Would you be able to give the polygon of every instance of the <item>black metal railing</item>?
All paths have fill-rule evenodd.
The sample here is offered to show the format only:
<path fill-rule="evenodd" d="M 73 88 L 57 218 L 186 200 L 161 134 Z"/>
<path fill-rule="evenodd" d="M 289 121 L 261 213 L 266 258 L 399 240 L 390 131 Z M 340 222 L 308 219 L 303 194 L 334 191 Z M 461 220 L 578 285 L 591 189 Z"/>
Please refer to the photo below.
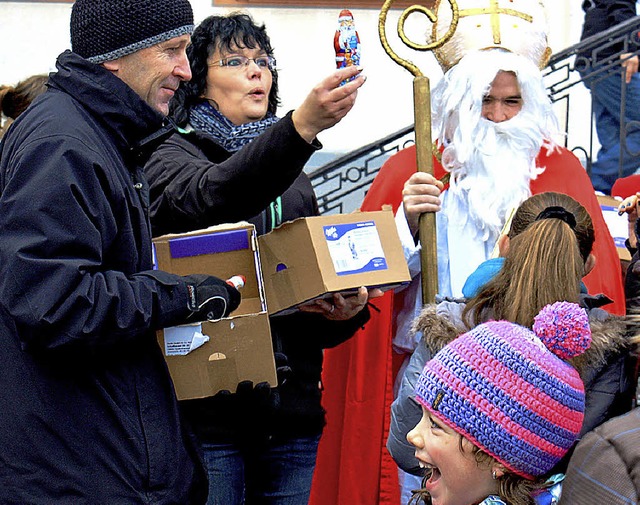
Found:
<path fill-rule="evenodd" d="M 380 140 L 364 146 L 332 161 L 308 173 L 317 196 L 321 214 L 347 213 L 357 209 L 383 163 L 388 157 L 414 142 L 414 126 L 410 125 Z"/>
<path fill-rule="evenodd" d="M 600 81 L 613 75 L 619 75 L 620 84 L 621 104 L 625 104 L 627 88 L 621 63 L 623 55 L 632 56 L 640 53 L 640 16 L 628 20 L 606 31 L 595 35 L 554 55 L 544 71 L 545 81 L 555 108 L 564 124 L 565 138 L 565 145 L 578 155 L 589 173 L 594 155 L 593 150 L 597 140 L 594 132 L 592 107 L 585 112 L 584 106 L 585 100 L 572 100 L 582 93 L 588 93 L 587 88 L 581 84 L 586 80 L 591 81 L 596 86 Z M 640 153 L 632 153 L 627 146 L 626 137 L 628 132 L 640 127 L 638 123 L 632 121 L 624 122 L 624 113 L 620 113 L 620 156 L 619 175 L 622 176 L 622 164 L 625 156 L 636 156 Z M 583 117 L 587 119 L 588 127 L 584 127 Z"/>
<path fill-rule="evenodd" d="M 579 156 L 586 169 L 590 171 L 595 138 L 591 120 L 585 134 L 584 121 L 574 124 L 573 119 L 584 115 L 585 96 L 580 101 L 571 99 L 575 91 L 587 92 L 585 87 L 575 87 L 586 79 L 600 79 L 615 73 L 620 74 L 623 100 L 626 92 L 626 86 L 621 72 L 620 55 L 625 53 L 638 54 L 640 50 L 640 15 L 606 31 L 589 38 L 554 55 L 543 73 L 547 87 L 566 134 L 565 145 Z M 358 208 L 379 169 L 390 155 L 414 142 L 414 127 L 410 125 L 384 138 L 342 156 L 308 173 L 316 192 L 321 212 L 327 214 L 350 212 Z M 627 123 L 621 127 L 621 146 L 629 155 L 625 140 L 626 132 L 637 125 Z M 600 55 L 609 46 L 622 48 L 614 54 Z M 591 113 L 587 112 L 587 118 L 591 119 Z"/>

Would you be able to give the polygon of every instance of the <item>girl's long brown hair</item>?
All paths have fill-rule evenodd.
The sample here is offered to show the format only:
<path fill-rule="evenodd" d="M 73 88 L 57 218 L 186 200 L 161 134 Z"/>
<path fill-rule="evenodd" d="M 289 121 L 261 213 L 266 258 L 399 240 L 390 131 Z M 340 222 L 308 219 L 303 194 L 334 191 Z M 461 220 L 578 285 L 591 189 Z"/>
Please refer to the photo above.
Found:
<path fill-rule="evenodd" d="M 585 275 L 585 263 L 593 247 L 595 236 L 592 221 L 586 209 L 574 199 L 561 193 L 547 192 L 529 197 L 515 213 L 509 234 L 509 250 L 502 268 L 498 274 L 482 288 L 478 294 L 467 303 L 462 318 L 475 326 L 489 319 L 506 320 L 528 327 L 532 326 L 534 318 L 544 306 L 559 301 L 579 302 L 581 278 Z M 575 228 L 559 218 L 536 219 L 548 207 L 561 207 L 575 217 Z"/>

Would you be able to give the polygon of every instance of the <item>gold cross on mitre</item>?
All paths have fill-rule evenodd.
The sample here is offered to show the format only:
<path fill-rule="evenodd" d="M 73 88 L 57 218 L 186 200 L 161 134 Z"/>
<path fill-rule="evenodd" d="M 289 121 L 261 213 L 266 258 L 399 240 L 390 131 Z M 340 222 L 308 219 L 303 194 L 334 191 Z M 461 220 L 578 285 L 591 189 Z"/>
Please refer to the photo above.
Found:
<path fill-rule="evenodd" d="M 474 50 L 498 47 L 523 55 L 532 61 L 541 69 L 545 66 L 551 54 L 547 39 L 548 29 L 546 13 L 542 0 L 459 0 L 459 21 L 456 31 L 450 40 L 434 52 L 444 71 L 450 69 L 467 53 Z M 436 20 L 432 28 L 432 38 L 437 39 L 450 24 L 451 11 L 443 0 L 437 0 L 435 7 Z"/>
<path fill-rule="evenodd" d="M 494 43 L 498 45 L 501 44 L 500 27 L 500 15 L 512 16 L 520 18 L 528 22 L 533 22 L 533 16 L 525 12 L 522 12 L 515 9 L 500 7 L 500 0 L 490 0 L 490 6 L 484 7 L 461 9 L 459 15 L 461 17 L 485 15 L 489 15 L 493 38 Z M 508 0 L 509 4 L 513 4 L 513 0 Z"/>

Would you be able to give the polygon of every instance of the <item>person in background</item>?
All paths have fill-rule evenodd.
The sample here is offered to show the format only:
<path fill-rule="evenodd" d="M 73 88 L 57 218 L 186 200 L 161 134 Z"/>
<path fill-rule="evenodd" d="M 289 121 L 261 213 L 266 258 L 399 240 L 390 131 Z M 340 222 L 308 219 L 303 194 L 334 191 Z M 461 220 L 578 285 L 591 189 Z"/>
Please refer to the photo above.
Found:
<path fill-rule="evenodd" d="M 164 327 L 226 316 L 240 304 L 240 294 L 223 280 L 204 275 L 181 276 L 153 269 L 144 162 L 166 130 L 161 127 L 178 84 L 191 78 L 186 52 L 193 26 L 193 13 L 188 0 L 77 0 L 71 9 L 71 49 L 57 57 L 57 71 L 50 76 L 47 90 L 15 121 L 0 145 L 0 330 L 3 345 L 0 354 L 0 483 L 0 503 L 79 505 L 112 504 L 199 505 L 206 501 L 206 475 L 191 437 L 182 423 L 172 382 L 155 333 Z"/>
<path fill-rule="evenodd" d="M 628 413 L 610 420 L 585 435 L 577 445 L 569 463 L 560 500 L 560 505 L 603 505 L 637 505 L 640 494 L 640 477 L 638 473 L 638 449 L 640 445 L 640 406 Z"/>
<path fill-rule="evenodd" d="M 414 388 L 421 370 L 433 355 L 459 334 L 492 319 L 507 320 L 528 327 L 533 326 L 535 316 L 544 306 L 558 301 L 579 302 L 588 312 L 592 338 L 590 346 L 573 364 L 580 374 L 586 389 L 586 407 L 582 434 L 610 419 L 631 409 L 635 386 L 633 379 L 636 358 L 632 355 L 625 322 L 618 316 L 611 316 L 599 307 L 608 302 L 607 297 L 587 295 L 581 280 L 595 264 L 596 258 L 592 252 L 595 235 L 591 219 L 585 208 L 569 196 L 559 193 L 545 192 L 528 198 L 516 211 L 509 232 L 499 239 L 500 257 L 486 261 L 469 277 L 463 289 L 466 300 L 444 300 L 438 304 L 425 307 L 414 323 L 414 331 L 422 337 L 402 378 L 399 395 L 392 405 L 391 429 L 386 447 L 402 469 L 412 474 L 422 474 L 413 455 L 413 449 L 406 439 L 407 433 L 420 417 L 420 410 L 412 398 Z"/>
<path fill-rule="evenodd" d="M 590 52 L 577 54 L 576 66 L 583 75 L 584 83 L 591 91 L 592 109 L 598 139 L 600 146 L 596 159 L 591 165 L 590 176 L 595 189 L 609 195 L 616 179 L 634 174 L 640 166 L 640 128 L 631 124 L 640 121 L 640 76 L 638 72 L 638 54 L 624 53 L 622 43 L 616 44 L 608 43 L 599 45 Z M 605 31 L 636 16 L 637 0 L 584 0 L 581 5 L 585 14 L 581 37 L 581 41 Z M 611 64 L 612 59 L 620 60 L 620 71 L 606 72 L 601 75 L 589 75 Z M 621 128 L 625 130 L 624 142 L 621 146 Z M 623 86 L 626 86 L 624 104 L 622 100 Z"/>
<path fill-rule="evenodd" d="M 303 172 L 269 201 L 265 201 L 265 188 L 272 188 L 281 171 L 300 171 L 311 154 L 321 147 L 316 137 L 321 131 L 336 124 L 351 109 L 364 78 L 355 66 L 336 71 L 312 89 L 301 106 L 281 119 L 275 116 L 278 100 L 278 72 L 267 30 L 242 12 L 208 17 L 195 29 L 188 52 L 194 79 L 181 85 L 172 104 L 173 117 L 181 129 L 158 148 L 145 167 L 150 184 L 152 222 L 154 234 L 190 230 L 228 220 L 248 219 L 262 235 L 285 222 L 298 218 L 318 215 L 317 201 L 308 177 Z M 192 425 L 201 444 L 209 474 L 209 504 L 231 505 L 246 503 L 301 505 L 308 502 L 318 445 L 325 421 L 321 400 L 321 374 L 324 348 L 335 346 L 351 337 L 369 318 L 367 299 L 377 294 L 362 287 L 354 297 L 335 294 L 331 300 L 321 300 L 290 315 L 270 318 L 274 349 L 281 373 L 281 381 L 274 390 L 267 384 L 239 384 L 236 393 L 223 392 L 209 398 L 181 402 L 182 410 Z M 234 191 L 219 193 L 220 181 L 238 180 Z M 351 76 L 356 78 L 340 87 Z"/>
<path fill-rule="evenodd" d="M 536 317 L 532 330 L 507 321 L 491 321 L 478 326 L 450 342 L 428 362 L 419 376 L 415 389 L 415 397 L 422 410 L 422 419 L 406 436 L 414 447 L 417 460 L 426 473 L 422 489 L 415 494 L 417 503 L 448 505 L 524 505 L 556 503 L 561 490 L 562 475 L 551 473 L 560 460 L 574 444 L 581 428 L 585 404 L 584 387 L 578 372 L 565 360 L 580 355 L 590 344 L 590 333 L 587 315 L 577 304 L 558 302 L 544 307 Z"/>
<path fill-rule="evenodd" d="M 29 77 L 19 82 L 14 86 L 4 85 L 0 85 L 0 140 L 11 123 L 21 114 L 25 111 L 28 106 L 41 94 L 46 90 L 46 83 L 48 79 L 48 75 L 44 74 L 38 74 Z"/>
<path fill-rule="evenodd" d="M 632 257 L 626 272 L 625 279 L 625 291 L 627 302 L 627 310 L 631 313 L 637 316 L 640 305 L 640 267 L 638 249 L 638 219 L 639 211 L 640 193 L 636 193 L 622 201 L 618 208 L 619 215 L 627 214 L 628 224 L 628 239 L 624 242 Z"/>

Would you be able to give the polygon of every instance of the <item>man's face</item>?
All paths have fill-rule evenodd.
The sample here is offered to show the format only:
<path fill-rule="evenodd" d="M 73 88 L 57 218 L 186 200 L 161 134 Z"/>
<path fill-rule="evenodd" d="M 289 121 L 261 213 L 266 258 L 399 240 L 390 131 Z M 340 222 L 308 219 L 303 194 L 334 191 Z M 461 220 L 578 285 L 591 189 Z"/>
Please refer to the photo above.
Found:
<path fill-rule="evenodd" d="M 104 66 L 127 84 L 151 107 L 164 115 L 168 115 L 169 109 L 169 102 L 174 95 L 181 82 L 190 80 L 192 75 L 186 53 L 186 49 L 190 42 L 190 35 L 182 35 L 148 48 L 143 49 L 110 62 L 104 62 Z"/>
<path fill-rule="evenodd" d="M 523 102 L 516 76 L 513 72 L 508 72 L 500 71 L 496 76 L 492 82 L 488 94 L 483 98 L 482 105 L 482 117 L 495 123 L 506 121 L 512 118 L 518 114 L 522 108 Z"/>

